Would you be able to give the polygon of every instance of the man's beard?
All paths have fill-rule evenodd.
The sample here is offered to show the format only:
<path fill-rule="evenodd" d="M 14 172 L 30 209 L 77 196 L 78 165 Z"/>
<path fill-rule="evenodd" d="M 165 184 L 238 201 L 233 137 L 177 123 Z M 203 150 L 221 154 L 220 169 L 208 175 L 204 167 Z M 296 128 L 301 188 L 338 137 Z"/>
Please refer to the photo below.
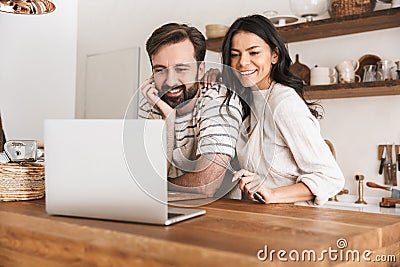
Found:
<path fill-rule="evenodd" d="M 187 88 L 186 85 L 182 84 L 183 85 L 175 86 L 171 87 L 166 85 L 163 85 L 161 89 L 158 93 L 160 98 L 173 108 L 178 108 L 184 106 L 188 101 L 189 100 L 193 99 L 196 95 L 198 90 L 198 87 L 195 83 L 191 88 Z M 167 95 L 167 91 L 174 90 L 178 89 L 182 91 L 182 92 L 183 93 L 176 97 L 172 97 Z"/>

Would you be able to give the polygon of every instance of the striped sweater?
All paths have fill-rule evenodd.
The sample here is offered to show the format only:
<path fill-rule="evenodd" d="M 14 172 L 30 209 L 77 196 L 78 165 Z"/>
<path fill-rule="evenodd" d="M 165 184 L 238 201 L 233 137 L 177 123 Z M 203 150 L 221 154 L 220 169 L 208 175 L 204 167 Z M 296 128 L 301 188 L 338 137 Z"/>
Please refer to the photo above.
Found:
<path fill-rule="evenodd" d="M 168 173 L 168 178 L 175 178 L 187 172 L 191 172 L 195 170 L 196 160 L 200 155 L 213 153 L 229 155 L 232 159 L 235 155 L 235 149 L 239 128 L 242 122 L 242 108 L 238 97 L 234 94 L 229 103 L 229 107 L 224 102 L 227 90 L 225 86 L 221 85 L 216 85 L 210 88 L 202 88 L 200 94 L 192 111 L 181 116 L 177 115 L 175 122 L 175 138 L 172 159 L 172 163 Z M 156 110 L 143 98 L 139 106 L 139 118 L 150 119 L 162 119 L 161 114 Z"/>

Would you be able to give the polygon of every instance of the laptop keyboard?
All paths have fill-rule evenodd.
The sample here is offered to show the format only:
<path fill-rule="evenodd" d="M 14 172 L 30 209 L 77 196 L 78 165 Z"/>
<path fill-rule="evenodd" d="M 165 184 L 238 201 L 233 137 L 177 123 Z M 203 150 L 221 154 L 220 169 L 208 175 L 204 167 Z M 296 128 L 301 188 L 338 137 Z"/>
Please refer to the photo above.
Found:
<path fill-rule="evenodd" d="M 180 216 L 184 215 L 180 213 L 168 213 L 168 219 L 170 219 Z"/>

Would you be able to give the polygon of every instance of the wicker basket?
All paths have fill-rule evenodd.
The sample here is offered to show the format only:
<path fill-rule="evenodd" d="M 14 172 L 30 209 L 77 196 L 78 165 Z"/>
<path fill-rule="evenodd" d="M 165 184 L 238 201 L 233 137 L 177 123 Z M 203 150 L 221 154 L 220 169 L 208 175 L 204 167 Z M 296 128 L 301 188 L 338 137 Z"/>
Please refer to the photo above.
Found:
<path fill-rule="evenodd" d="M 45 173 L 44 166 L 40 164 L 34 163 L 23 162 L 21 163 L 10 163 L 0 164 L 0 201 L 10 201 L 29 200 L 38 199 L 44 197 L 45 191 Z"/>
<path fill-rule="evenodd" d="M 331 17 L 341 17 L 360 14 L 373 10 L 373 6 L 375 2 L 375 0 L 331 0 L 330 10 L 329 10 Z"/>

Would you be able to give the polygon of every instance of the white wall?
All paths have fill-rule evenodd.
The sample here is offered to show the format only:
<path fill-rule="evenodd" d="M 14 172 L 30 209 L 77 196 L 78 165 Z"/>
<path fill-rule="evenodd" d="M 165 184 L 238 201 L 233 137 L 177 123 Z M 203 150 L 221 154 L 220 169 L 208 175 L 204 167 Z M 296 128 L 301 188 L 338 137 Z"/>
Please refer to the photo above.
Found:
<path fill-rule="evenodd" d="M 43 139 L 43 120 L 47 118 L 73 118 L 75 109 L 76 46 L 77 8 L 77 0 L 70 0 L 66 1 L 59 1 L 55 4 L 57 8 L 53 13 L 39 16 L 16 15 L 0 12 L 0 108 L 7 139 Z"/>
<path fill-rule="evenodd" d="M 350 189 L 351 193 L 355 194 L 357 190 L 355 179 L 355 174 L 364 174 L 367 180 L 371 180 L 383 184 L 383 176 L 378 174 L 379 162 L 378 158 L 377 145 L 395 142 L 400 145 L 400 120 L 396 117 L 400 112 L 400 95 L 390 96 L 355 98 L 326 100 L 320 101 L 325 110 L 325 116 L 321 123 L 322 134 L 334 143 L 336 149 L 338 162 L 346 177 L 346 188 Z M 400 61 L 400 56 L 397 45 L 400 41 L 400 28 L 396 28 L 363 33 L 294 43 L 289 45 L 292 59 L 296 53 L 300 53 L 300 61 L 310 67 L 316 65 L 333 67 L 338 63 L 347 59 L 357 59 L 366 54 L 374 54 L 386 59 Z M 366 188 L 365 193 L 372 196 L 380 196 L 386 193 L 378 190 Z"/>
<path fill-rule="evenodd" d="M 58 7 L 57 12 L 46 16 L 32 17 L 16 16 L 0 13 L 0 88 L 1 92 L 0 107 L 8 138 L 42 138 L 42 123 L 44 118 L 52 118 L 73 117 L 74 110 L 77 117 L 82 117 L 85 73 L 85 60 L 87 55 L 138 46 L 141 48 L 141 82 L 150 74 L 150 67 L 144 47 L 145 40 L 156 27 L 170 21 L 185 22 L 197 27 L 204 33 L 206 24 L 216 23 L 231 24 L 235 18 L 272 9 L 278 10 L 280 14 L 291 14 L 288 1 L 276 0 L 222 1 L 206 0 L 199 2 L 179 0 L 170 1 L 108 0 L 56 1 Z M 400 143 L 400 126 L 394 115 L 400 113 L 400 96 L 387 96 L 346 99 L 324 100 L 325 117 L 321 122 L 322 134 L 335 144 L 337 155 L 337 159 L 345 174 L 347 180 L 346 185 L 354 195 L 356 191 L 355 174 L 364 174 L 368 180 L 383 181 L 382 177 L 377 175 L 378 164 L 376 148 L 378 143 L 395 142 Z M 351 58 L 357 59 L 367 53 L 373 53 L 386 58 L 400 60 L 397 47 L 400 41 L 400 28 L 386 30 L 294 43 L 289 45 L 291 56 L 300 52 L 300 61 L 310 67 L 316 64 L 321 65 L 332 66 L 344 59 Z M 217 53 L 209 52 L 206 59 L 212 61 L 220 61 Z M 382 191 L 366 189 L 367 195 L 383 195 Z M 78 46 L 76 52 L 76 28 L 78 19 Z M 76 103 L 75 100 L 75 61 L 76 63 Z M 78 18 L 76 16 L 76 5 L 78 5 Z"/>

